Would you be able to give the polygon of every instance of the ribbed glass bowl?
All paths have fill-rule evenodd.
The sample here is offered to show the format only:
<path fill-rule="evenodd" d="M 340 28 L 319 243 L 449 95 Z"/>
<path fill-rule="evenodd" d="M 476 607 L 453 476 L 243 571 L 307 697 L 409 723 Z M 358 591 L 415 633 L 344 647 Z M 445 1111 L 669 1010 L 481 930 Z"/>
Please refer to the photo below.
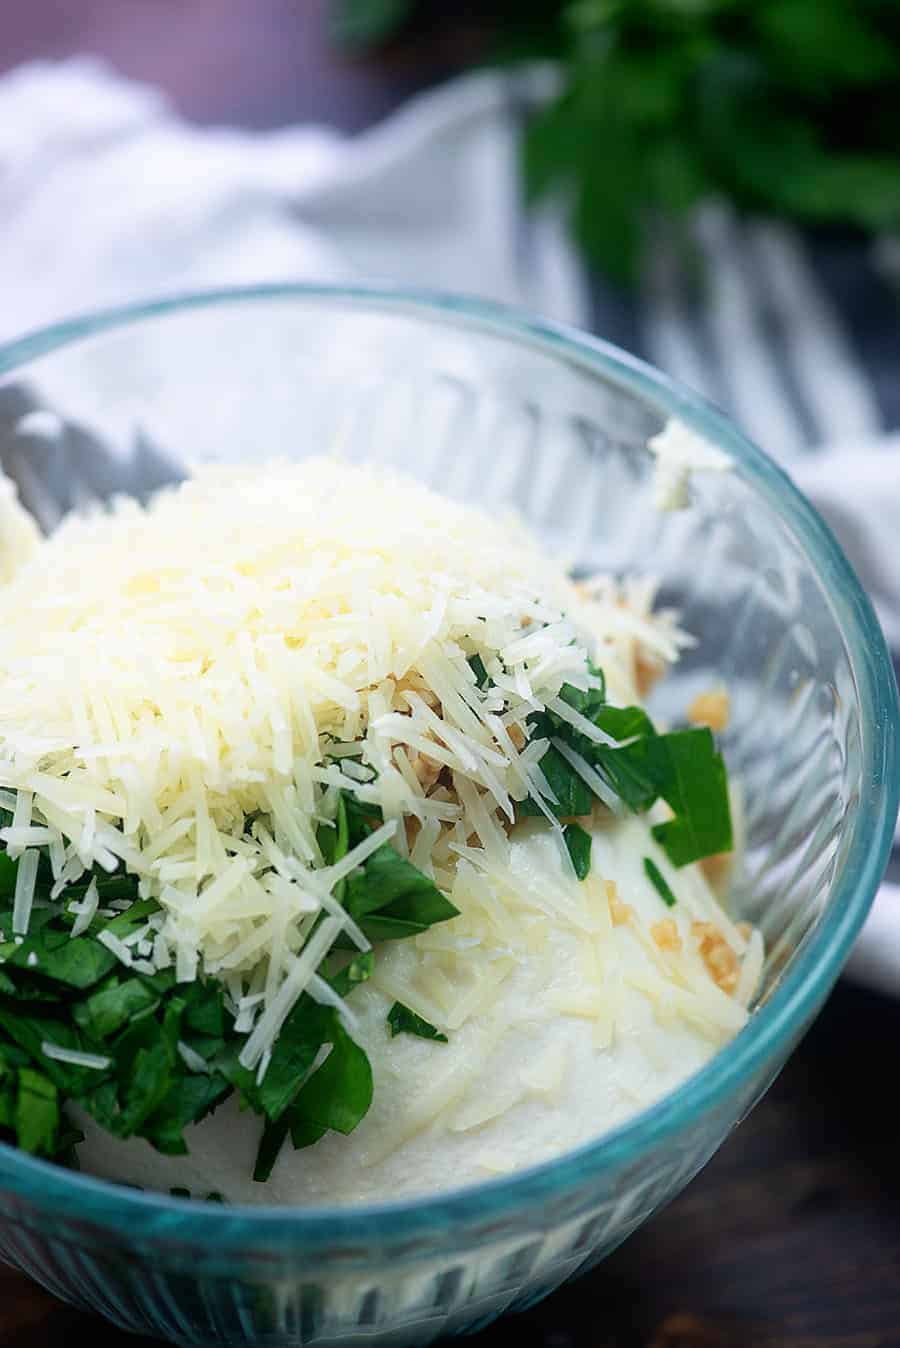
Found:
<path fill-rule="evenodd" d="M 657 575 L 699 642 L 659 691 L 658 712 L 672 712 L 715 678 L 729 685 L 734 711 L 723 749 L 746 800 L 746 850 L 734 902 L 765 933 L 768 956 L 760 1003 L 744 1031 L 686 1084 L 632 1121 L 574 1152 L 516 1175 L 436 1197 L 347 1209 L 225 1208 L 127 1189 L 48 1165 L 0 1145 L 0 1255 L 70 1302 L 93 1308 L 121 1326 L 192 1344 L 426 1344 L 440 1335 L 478 1328 L 505 1310 L 522 1309 L 602 1258 L 690 1179 L 765 1091 L 827 996 L 869 907 L 884 864 L 896 813 L 898 780 L 896 690 L 883 639 L 869 604 L 827 528 L 779 470 L 711 407 L 610 346 L 549 324 L 477 302 L 364 288 L 286 287 L 195 296 L 67 322 L 0 350 L 0 456 L 45 526 L 63 509 L 114 491 L 139 491 L 178 476 L 186 462 L 339 452 L 402 467 L 443 491 L 493 509 L 512 504 L 579 568 Z M 689 510 L 663 516 L 653 509 L 648 438 L 675 414 L 734 458 L 734 472 L 697 478 Z"/>

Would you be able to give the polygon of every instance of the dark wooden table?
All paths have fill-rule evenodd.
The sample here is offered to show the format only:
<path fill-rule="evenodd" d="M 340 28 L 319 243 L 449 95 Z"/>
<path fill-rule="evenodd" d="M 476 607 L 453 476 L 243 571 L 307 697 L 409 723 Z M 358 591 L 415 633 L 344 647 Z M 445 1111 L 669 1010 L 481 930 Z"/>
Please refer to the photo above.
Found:
<path fill-rule="evenodd" d="M 790 1348 L 889 1348 L 900 1343 L 900 1113 L 893 1097 L 900 1041 L 900 1006 L 843 983 L 770 1094 L 684 1195 L 646 1225 L 597 1270 L 526 1314 L 505 1320 L 470 1342 L 483 1348 Z M 411 40 L 366 61 L 340 63 L 325 41 L 324 0 L 0 0 L 0 71 L 26 59 L 88 52 L 104 56 L 129 75 L 159 83 L 192 120 L 263 127 L 316 118 L 352 131 L 384 115 L 406 96 L 451 74 L 479 48 L 479 24 L 469 21 L 425 24 Z M 89 1339 L 94 1348 L 124 1348 L 141 1342 L 61 1304 L 14 1271 L 0 1268 L 0 1345 L 41 1348 Z M 482 6 L 446 4 L 446 13 L 481 12 Z"/>

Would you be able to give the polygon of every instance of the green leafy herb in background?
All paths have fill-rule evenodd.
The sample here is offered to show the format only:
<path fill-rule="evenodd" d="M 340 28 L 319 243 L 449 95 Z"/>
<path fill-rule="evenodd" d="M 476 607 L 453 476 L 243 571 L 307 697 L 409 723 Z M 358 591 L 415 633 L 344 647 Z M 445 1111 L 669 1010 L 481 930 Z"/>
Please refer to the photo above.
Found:
<path fill-rule="evenodd" d="M 415 8 L 415 0 L 351 0 L 332 5 L 330 16 L 331 35 L 338 44 L 350 48 L 362 47 L 383 41 L 411 18 Z"/>
<path fill-rule="evenodd" d="M 492 5 L 495 59 L 557 59 L 563 84 L 559 96 L 534 117 L 524 147 L 525 184 L 532 200 L 557 187 L 569 191 L 575 235 L 588 255 L 617 277 L 633 278 L 650 218 L 681 218 L 704 197 L 723 196 L 745 210 L 813 224 L 851 225 L 871 231 L 900 228 L 900 7 L 895 0 L 509 0 Z M 352 46 L 381 41 L 405 22 L 418 7 L 408 0 L 334 0 L 335 33 Z"/>

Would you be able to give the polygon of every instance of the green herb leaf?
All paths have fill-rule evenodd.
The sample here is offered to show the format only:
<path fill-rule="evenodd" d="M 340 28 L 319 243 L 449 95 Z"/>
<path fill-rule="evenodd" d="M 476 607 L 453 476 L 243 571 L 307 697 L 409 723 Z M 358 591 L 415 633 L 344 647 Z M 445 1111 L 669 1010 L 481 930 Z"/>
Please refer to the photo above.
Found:
<path fill-rule="evenodd" d="M 127 976 L 123 978 L 114 973 L 89 997 L 73 1007 L 72 1014 L 75 1023 L 94 1039 L 103 1040 L 114 1034 L 128 1023 L 137 1021 L 144 1015 L 152 1014 L 160 1004 L 160 996 L 138 978 Z"/>
<path fill-rule="evenodd" d="M 329 976 L 328 980 L 334 990 L 340 997 L 344 998 L 352 991 L 353 987 L 368 980 L 374 970 L 374 955 L 372 951 L 358 954 L 338 972 Z"/>
<path fill-rule="evenodd" d="M 587 669 L 592 678 L 599 681 L 599 687 L 586 690 L 576 689 L 573 685 L 565 684 L 560 691 L 560 698 L 590 720 L 606 705 L 606 682 L 603 670 L 588 659 Z"/>
<path fill-rule="evenodd" d="M 571 823 L 565 826 L 563 833 L 564 839 L 577 879 L 582 882 L 590 872 L 592 844 L 591 835 L 577 823 Z"/>
<path fill-rule="evenodd" d="M 667 906 L 672 907 L 676 904 L 676 898 L 665 878 L 651 858 L 645 858 L 643 862 L 645 873 L 654 885 L 663 901 Z"/>
<path fill-rule="evenodd" d="M 257 1182 L 264 1182 L 268 1180 L 283 1145 L 290 1131 L 290 1122 L 288 1117 L 284 1117 L 275 1122 L 266 1120 L 258 1147 L 252 1178 Z"/>
<path fill-rule="evenodd" d="M 86 936 L 73 939 L 64 927 L 48 925 L 55 915 L 50 909 L 33 910 L 28 934 L 20 945 L 11 940 L 0 946 L 0 953 L 6 970 L 20 968 L 75 989 L 87 989 L 97 984 L 117 963 L 116 957 L 102 945 Z M 0 929 L 7 933 L 11 931 L 12 911 L 0 912 Z M 33 967 L 28 963 L 34 955 Z"/>
<path fill-rule="evenodd" d="M 0 1062 L 0 1129 L 7 1129 L 15 1133 L 17 1129 L 17 1102 L 18 1088 L 17 1073 L 9 1069 L 4 1063 Z"/>
<path fill-rule="evenodd" d="M 324 863 L 330 866 L 343 858 L 349 849 L 349 827 L 347 797 L 346 793 L 339 798 L 336 816 L 332 826 L 322 826 L 318 831 L 317 838 Z"/>
<path fill-rule="evenodd" d="M 365 863 L 362 868 L 347 879 L 345 905 L 349 914 L 360 926 L 366 936 L 373 944 L 386 940 L 404 939 L 426 930 L 433 925 L 457 917 L 458 911 L 429 878 L 393 850 L 389 844 L 383 844 Z"/>
<path fill-rule="evenodd" d="M 113 902 L 129 901 L 135 904 L 138 900 L 138 882 L 136 877 L 119 871 L 110 874 L 98 867 L 89 875 L 67 887 L 64 900 L 66 908 L 61 910 L 69 924 L 74 922 L 74 916 L 68 914 L 66 910 L 71 902 L 83 898 L 92 882 L 96 883 L 101 908 Z M 38 882 L 45 881 L 45 887 L 49 888 L 51 877 L 49 868 L 42 874 L 44 866 L 43 852 L 38 873 Z M 108 920 L 98 916 L 95 920 L 95 929 L 105 925 Z M 151 911 L 159 911 L 154 900 L 140 901 L 151 905 Z"/>
<path fill-rule="evenodd" d="M 182 1037 L 188 1036 L 192 1044 L 207 1040 L 214 1042 L 222 1040 L 226 1034 L 228 1023 L 221 986 L 213 978 L 177 985 L 178 996 L 184 1005 L 182 1032 Z M 163 979 L 170 987 L 174 981 L 168 973 L 155 976 L 152 986 L 158 987 Z"/>
<path fill-rule="evenodd" d="M 675 818 L 653 827 L 653 834 L 675 866 L 680 867 L 707 856 L 731 850 L 733 842 L 725 765 L 721 755 L 716 752 L 712 733 L 705 727 L 661 735 L 652 742 L 651 755 L 661 795 L 673 810 Z"/>
<path fill-rule="evenodd" d="M 103 1047 L 86 1040 L 70 1022 L 58 1019 L 56 1015 L 28 1014 L 14 1004 L 0 1004 L 0 1028 L 12 1042 L 27 1055 L 28 1060 L 39 1065 L 41 1070 L 59 1090 L 76 1096 L 102 1078 L 97 1071 L 62 1062 L 44 1055 L 42 1046 L 45 1041 L 63 1049 L 104 1054 Z M 3 1055 L 7 1055 L 7 1045 L 3 1044 Z"/>
<path fill-rule="evenodd" d="M 344 791 L 341 796 L 341 804 L 346 815 L 348 835 L 348 850 L 362 841 L 384 821 L 379 806 L 360 800 L 351 793 Z"/>
<path fill-rule="evenodd" d="M 291 1109 L 291 1131 L 295 1146 L 307 1144 L 297 1142 L 302 1128 L 329 1129 L 345 1134 L 352 1132 L 367 1112 L 371 1103 L 373 1087 L 371 1066 L 365 1052 L 344 1029 L 335 1010 L 329 1010 L 331 1024 L 325 1041 L 331 1043 L 331 1049 L 327 1057 L 300 1089 Z"/>
<path fill-rule="evenodd" d="M 436 1042 L 449 1043 L 447 1036 L 426 1020 L 401 1003 L 395 1001 L 387 1014 L 387 1023 L 392 1037 L 401 1033 L 405 1033 Z"/>
<path fill-rule="evenodd" d="M 153 917 L 160 911 L 159 904 L 153 899 L 141 900 L 137 899 L 125 910 L 112 919 L 94 919 L 95 923 L 115 936 L 120 940 L 124 940 L 146 924 L 149 918 Z"/>
<path fill-rule="evenodd" d="M 330 1051 L 322 1064 L 309 1076 L 294 1079 L 291 1108 L 279 1109 L 275 1117 L 271 1114 L 262 1134 L 254 1169 L 254 1180 L 263 1181 L 269 1177 L 282 1145 L 289 1132 L 295 1149 L 314 1144 L 330 1129 L 343 1133 L 350 1133 L 366 1114 L 371 1103 L 373 1085 L 371 1067 L 366 1052 L 345 1032 L 336 1011 L 311 1004 L 317 1014 L 319 1042 L 314 1057 L 322 1046 L 330 1044 Z M 285 1031 L 281 1032 L 260 1090 L 263 1094 Z"/>
<path fill-rule="evenodd" d="M 550 710 L 530 718 L 531 737 L 563 740 L 601 775 L 626 808 L 637 813 L 646 811 L 661 797 L 672 809 L 675 818 L 654 826 L 653 833 L 675 866 L 682 866 L 708 855 L 731 850 L 732 835 L 725 766 L 707 727 L 659 735 L 643 707 L 616 708 L 603 702 L 600 689 L 584 692 L 566 684 L 563 699 L 617 743 L 613 746 L 596 742 Z M 539 764 L 560 803 L 549 806 L 559 819 L 589 815 L 593 804 L 593 792 L 551 743 Z M 518 817 L 532 816 L 540 812 L 533 799 L 517 804 Z M 573 847 L 586 851 L 574 833 L 565 837 L 577 871 L 582 862 L 572 854 Z"/>
<path fill-rule="evenodd" d="M 540 767 L 557 800 L 555 804 L 549 800 L 545 801 L 546 806 L 557 818 L 582 817 L 591 814 L 594 802 L 593 792 L 558 751 L 551 744 L 540 759 Z M 540 815 L 544 813 L 530 797 L 517 803 L 517 815 L 523 817 Z"/>
<path fill-rule="evenodd" d="M 590 743 L 581 738 L 579 748 L 600 772 L 628 809 L 634 812 L 642 812 L 650 808 L 659 795 L 659 788 L 650 758 L 650 743 L 657 738 L 655 728 L 643 708 L 637 707 L 618 708 L 605 706 L 593 718 L 599 728 L 623 745 L 619 749 Z"/>
<path fill-rule="evenodd" d="M 479 689 L 484 689 L 489 682 L 488 675 L 481 657 L 478 653 L 469 656 L 467 662 L 475 675 L 476 685 Z"/>
<path fill-rule="evenodd" d="M 142 1124 L 141 1135 L 148 1139 L 159 1152 L 172 1155 L 185 1154 L 189 1151 L 183 1135 L 186 1127 L 202 1120 L 223 1100 L 230 1090 L 230 1084 L 220 1075 L 183 1072 L 176 1076 L 158 1105 Z"/>
<path fill-rule="evenodd" d="M 290 1106 L 326 1038 L 331 1023 L 329 1010 L 303 996 L 288 1016 L 274 1044 L 269 1065 L 261 1083 L 257 1085 L 255 1072 L 249 1071 L 239 1063 L 238 1056 L 243 1045 L 242 1039 L 232 1042 L 221 1056 L 214 1059 L 213 1065 L 241 1094 L 244 1099 L 259 1113 L 265 1114 L 270 1121 L 276 1122 Z"/>
<path fill-rule="evenodd" d="M 10 1042 L 0 1042 L 0 1082 L 7 1079 L 6 1075 L 13 1069 L 23 1066 L 28 1066 L 31 1060 L 30 1054 L 24 1050 L 17 1044 Z"/>
<path fill-rule="evenodd" d="M 119 1106 L 111 1130 L 123 1138 L 143 1130 L 142 1126 L 162 1103 L 172 1085 L 177 1062 L 177 1049 L 183 1005 L 175 999 L 167 1005 L 162 1022 L 145 1018 L 129 1029 L 119 1042 L 116 1062 Z"/>
<path fill-rule="evenodd" d="M 0 899 L 11 899 L 14 895 L 17 871 L 17 862 L 9 857 L 3 850 L 0 854 Z"/>
<path fill-rule="evenodd" d="M 57 1135 L 60 1124 L 60 1112 L 57 1088 L 45 1075 L 30 1068 L 23 1068 L 18 1071 L 18 1094 L 15 1113 L 15 1122 L 18 1144 L 22 1149 L 36 1155 L 52 1156 L 57 1151 Z"/>

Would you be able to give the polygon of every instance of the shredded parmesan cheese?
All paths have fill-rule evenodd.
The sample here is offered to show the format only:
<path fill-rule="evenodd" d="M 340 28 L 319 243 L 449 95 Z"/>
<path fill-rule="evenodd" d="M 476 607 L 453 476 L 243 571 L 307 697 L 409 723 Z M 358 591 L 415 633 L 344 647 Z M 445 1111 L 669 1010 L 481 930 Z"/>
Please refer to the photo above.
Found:
<path fill-rule="evenodd" d="M 99 898 L 96 877 L 90 883 L 81 903 L 70 904 L 69 911 L 76 913 L 76 920 L 72 927 L 70 935 L 72 939 L 79 937 L 87 930 L 98 910 Z"/>
<path fill-rule="evenodd" d="M 676 418 L 671 418 L 662 431 L 648 441 L 648 448 L 656 456 L 655 503 L 659 510 L 679 510 L 689 505 L 689 485 L 692 474 L 697 471 L 723 472 L 732 469 L 732 460 L 702 436 Z"/>
<path fill-rule="evenodd" d="M 35 884 L 40 853 L 35 850 L 29 850 L 22 854 L 17 869 L 12 920 L 12 930 L 18 935 L 26 934 L 28 930 L 35 889 Z"/>
<path fill-rule="evenodd" d="M 41 1044 L 41 1051 L 47 1058 L 70 1065 L 102 1071 L 110 1067 L 112 1060 L 108 1057 L 66 1048 L 45 1040 Z"/>

